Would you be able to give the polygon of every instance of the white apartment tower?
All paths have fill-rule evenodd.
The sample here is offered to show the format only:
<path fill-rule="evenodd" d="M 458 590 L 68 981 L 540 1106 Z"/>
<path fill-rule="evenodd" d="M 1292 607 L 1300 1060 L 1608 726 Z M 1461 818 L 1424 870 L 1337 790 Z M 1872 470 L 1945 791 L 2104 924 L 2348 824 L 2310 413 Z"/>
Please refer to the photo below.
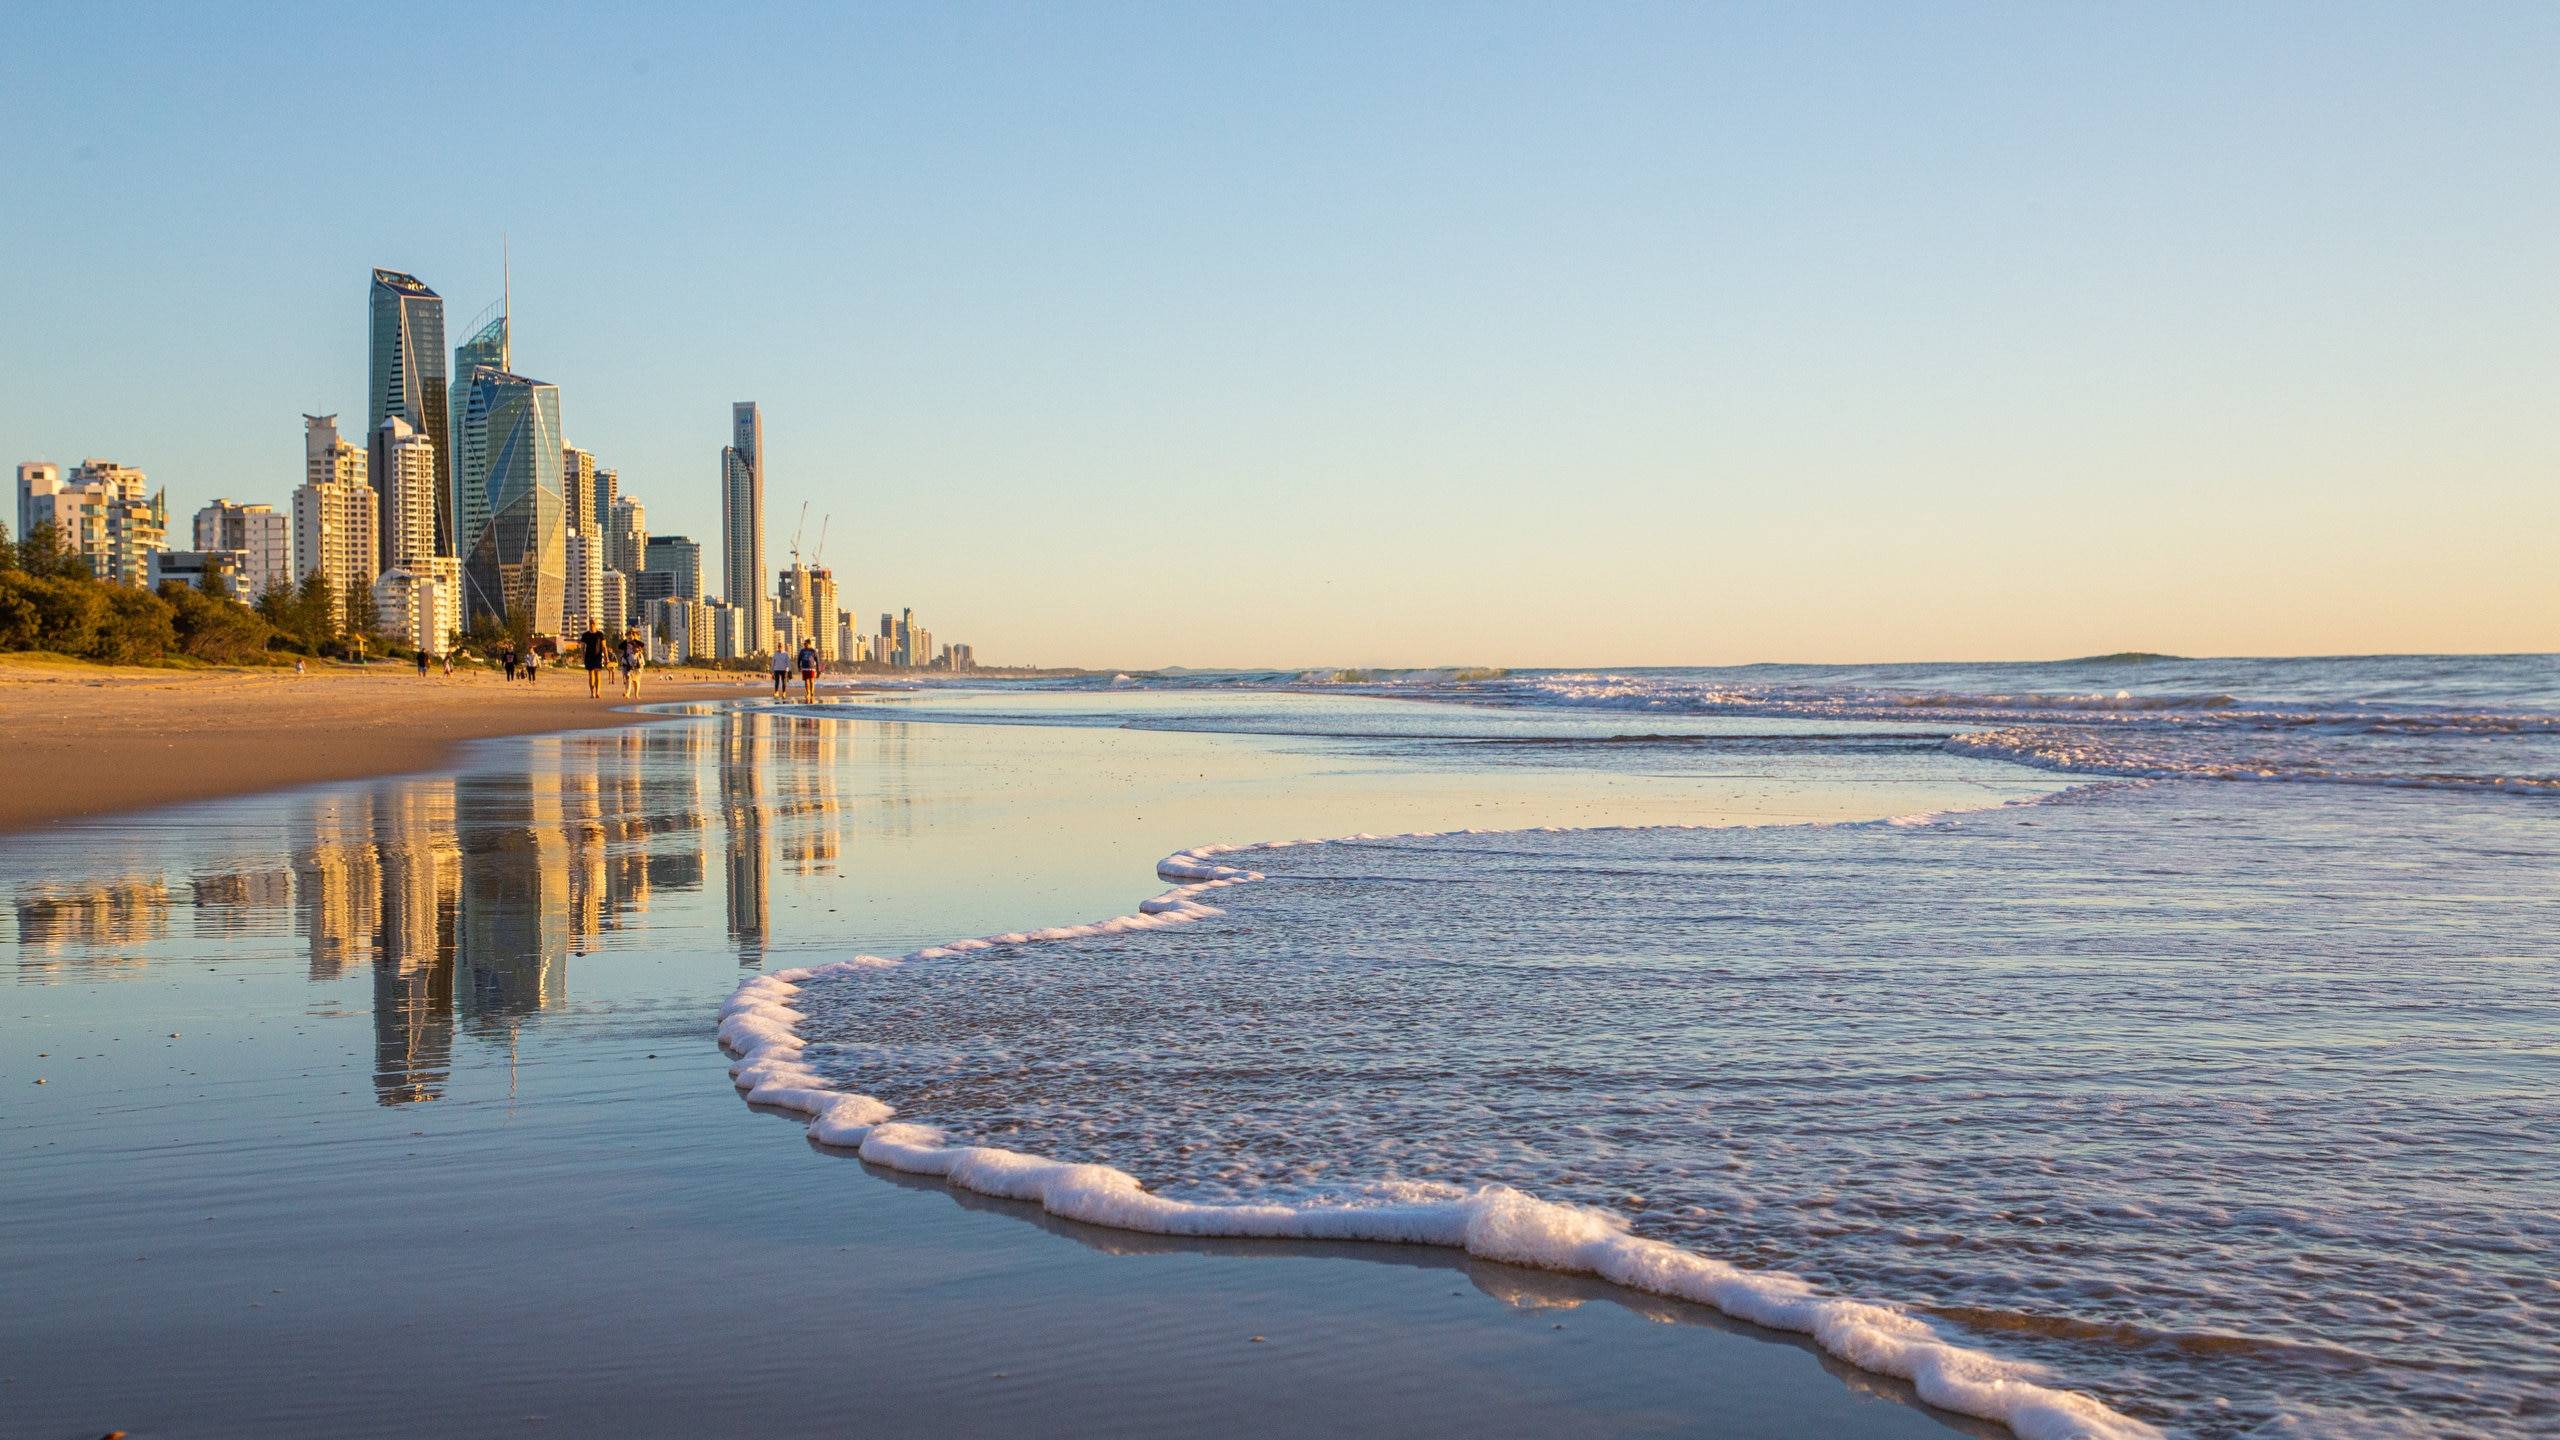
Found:
<path fill-rule="evenodd" d="M 379 569 L 417 568 L 436 555 L 437 470 L 433 441 L 402 418 L 393 415 L 370 433 L 368 448 L 368 480 L 377 493 L 380 506 L 377 540 Z"/>
<path fill-rule="evenodd" d="M 254 598 L 279 585 L 291 585 L 296 577 L 291 561 L 291 532 L 289 518 L 265 504 L 241 504 L 218 498 L 196 512 L 193 522 L 193 546 L 198 552 L 229 551 L 245 554 L 243 583 Z"/>
<path fill-rule="evenodd" d="M 379 570 L 378 497 L 368 482 L 365 452 L 339 438 L 334 416 L 306 416 L 306 483 L 295 492 L 293 506 L 295 572 L 300 575 L 322 572 L 333 586 L 336 622 L 342 630 L 347 623 L 349 600 L 360 587 L 369 593 Z"/>

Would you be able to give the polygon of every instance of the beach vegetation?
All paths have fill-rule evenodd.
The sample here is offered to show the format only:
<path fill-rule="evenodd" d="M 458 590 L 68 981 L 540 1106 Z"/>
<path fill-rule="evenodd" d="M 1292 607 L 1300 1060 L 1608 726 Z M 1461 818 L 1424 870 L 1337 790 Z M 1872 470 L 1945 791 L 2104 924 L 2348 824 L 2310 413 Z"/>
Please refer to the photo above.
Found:
<path fill-rule="evenodd" d="M 63 547 L 52 525 L 39 525 L 13 544 L 0 530 L 0 652 L 44 654 L 110 664 L 255 664 L 265 659 L 276 632 L 250 609 L 176 581 L 165 582 L 157 593 L 96 578 L 85 559 Z"/>
<path fill-rule="evenodd" d="M 251 609 L 174 580 L 163 584 L 158 597 L 170 607 L 177 652 L 191 658 L 215 664 L 237 665 L 261 663 L 276 636 L 271 626 Z"/>

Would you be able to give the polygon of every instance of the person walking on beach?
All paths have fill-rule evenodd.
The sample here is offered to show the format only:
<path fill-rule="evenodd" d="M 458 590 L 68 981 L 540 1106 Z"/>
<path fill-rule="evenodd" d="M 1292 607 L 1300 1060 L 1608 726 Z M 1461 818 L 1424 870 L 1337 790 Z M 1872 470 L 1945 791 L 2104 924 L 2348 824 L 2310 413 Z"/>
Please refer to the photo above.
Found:
<path fill-rule="evenodd" d="M 511 683 L 517 678 L 518 663 L 516 650 L 512 642 L 505 642 L 498 647 L 498 653 L 504 672 L 505 679 Z"/>
<path fill-rule="evenodd" d="M 770 651 L 771 696 L 776 699 L 786 698 L 792 665 L 791 655 L 778 638 Z"/>
<path fill-rule="evenodd" d="M 417 651 L 416 658 L 416 668 L 420 678 L 428 678 L 430 663 L 428 653 L 422 648 Z"/>
<path fill-rule="evenodd" d="M 815 687 L 822 659 L 812 640 L 804 640 L 796 657 L 802 685 L 804 703 L 815 704 Z"/>
<path fill-rule="evenodd" d="M 591 698 L 601 698 L 601 687 L 606 658 L 606 637 L 594 621 L 589 620 L 580 638 L 581 657 L 587 676 Z"/>
<path fill-rule="evenodd" d="M 626 633 L 621 643 L 621 666 L 623 681 L 623 694 L 625 698 L 639 698 L 640 682 L 646 662 L 646 645 L 635 629 Z"/>
<path fill-rule="evenodd" d="M 522 661 L 523 677 L 529 683 L 536 680 L 541 663 L 540 652 L 528 645 Z"/>

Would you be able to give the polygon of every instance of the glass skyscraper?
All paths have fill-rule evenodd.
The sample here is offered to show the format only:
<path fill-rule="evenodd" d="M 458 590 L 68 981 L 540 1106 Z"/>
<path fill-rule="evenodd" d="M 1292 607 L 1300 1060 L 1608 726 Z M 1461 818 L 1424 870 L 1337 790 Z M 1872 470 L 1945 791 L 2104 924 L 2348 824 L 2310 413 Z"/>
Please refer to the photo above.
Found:
<path fill-rule="evenodd" d="M 457 554 L 458 538 L 451 503 L 453 453 L 449 420 L 443 305 L 440 297 L 411 274 L 374 268 L 370 296 L 370 381 L 368 433 L 397 416 L 432 442 L 435 471 L 434 527 L 436 554 Z"/>
<path fill-rule="evenodd" d="M 560 411 L 557 387 L 483 364 L 474 367 L 463 388 L 459 510 L 478 521 L 467 535 L 463 558 L 465 609 L 469 622 L 485 618 L 540 634 L 559 634 L 563 623 L 567 573 Z"/>
<path fill-rule="evenodd" d="M 504 309 L 454 350 L 450 412 L 458 430 L 467 413 L 474 376 L 482 367 L 502 372 L 511 372 L 510 317 Z M 460 438 L 457 437 L 457 458 L 450 473 L 453 495 L 449 503 L 453 514 L 457 553 L 466 557 L 491 514 L 485 507 L 486 489 L 460 459 Z"/>
<path fill-rule="evenodd" d="M 721 491 L 723 594 L 728 603 L 747 612 L 751 643 L 761 650 L 765 645 L 766 608 L 763 602 L 764 550 L 762 536 L 764 481 L 761 416 L 756 402 L 733 403 L 733 440 L 722 452 L 722 487 Z"/>

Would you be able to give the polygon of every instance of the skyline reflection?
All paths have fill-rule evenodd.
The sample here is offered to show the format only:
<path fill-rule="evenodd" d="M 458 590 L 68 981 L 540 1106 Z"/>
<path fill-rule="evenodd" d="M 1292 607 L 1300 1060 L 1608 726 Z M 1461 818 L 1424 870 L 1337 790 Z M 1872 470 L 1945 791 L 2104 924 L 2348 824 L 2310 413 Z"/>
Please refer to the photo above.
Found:
<path fill-rule="evenodd" d="M 220 831 L 226 851 L 155 869 L 140 856 L 108 880 L 33 879 L 15 885 L 9 915 L 20 983 L 111 977 L 182 959 L 217 969 L 266 941 L 292 940 L 309 983 L 326 986 L 369 975 L 374 1098 L 387 1107 L 442 1099 L 454 1075 L 456 1033 L 499 1044 L 569 998 L 571 957 L 599 955 L 658 903 L 703 893 L 716 845 L 730 942 L 744 966 L 758 965 L 773 939 L 769 890 L 777 848 L 794 874 L 831 873 L 840 858 L 835 767 L 854 726 L 733 711 L 718 716 L 523 742 L 520 767 L 391 780 L 268 798 L 282 824 Z"/>

